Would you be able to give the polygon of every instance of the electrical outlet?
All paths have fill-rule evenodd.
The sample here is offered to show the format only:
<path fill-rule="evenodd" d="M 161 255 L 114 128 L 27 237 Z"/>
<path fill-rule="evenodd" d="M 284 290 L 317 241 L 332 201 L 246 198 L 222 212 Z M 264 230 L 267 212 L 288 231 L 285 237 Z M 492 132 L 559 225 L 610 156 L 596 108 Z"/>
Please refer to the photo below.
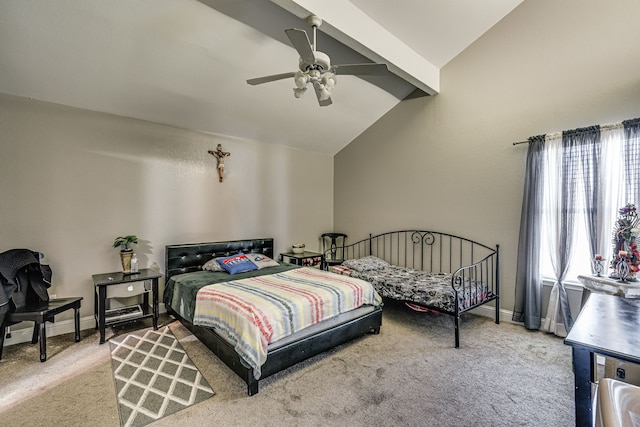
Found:
<path fill-rule="evenodd" d="M 57 296 L 57 294 L 50 294 L 49 297 L 51 299 L 55 299 Z"/>

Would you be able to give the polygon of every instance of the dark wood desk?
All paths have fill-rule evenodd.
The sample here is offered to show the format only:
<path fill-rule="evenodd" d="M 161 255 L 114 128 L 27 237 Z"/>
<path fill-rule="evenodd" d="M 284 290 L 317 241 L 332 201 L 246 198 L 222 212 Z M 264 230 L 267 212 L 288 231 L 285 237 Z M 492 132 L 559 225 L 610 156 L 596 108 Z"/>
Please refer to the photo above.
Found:
<path fill-rule="evenodd" d="M 596 379 L 595 364 L 595 355 L 600 354 L 635 363 L 640 363 L 640 300 L 632 300 L 604 294 L 592 293 L 580 313 L 564 342 L 572 347 L 573 363 L 575 382 L 575 400 L 576 426 L 592 426 L 593 421 L 591 383 Z"/>
<path fill-rule="evenodd" d="M 94 314 L 96 321 L 96 328 L 100 333 L 100 344 L 105 343 L 105 330 L 106 326 L 124 323 L 151 317 L 154 330 L 158 329 L 157 325 L 159 313 L 158 290 L 159 279 L 162 275 L 150 269 L 141 269 L 136 273 L 128 273 L 116 272 L 101 274 L 96 274 L 92 276 L 95 288 L 94 299 Z M 134 317 L 130 317 L 122 319 L 108 319 L 106 313 L 107 287 L 124 284 L 129 284 L 135 282 L 143 282 L 147 280 L 151 280 L 151 290 L 142 289 L 140 293 L 136 291 L 130 295 L 143 294 L 142 313 Z M 149 292 L 151 293 L 152 298 L 151 311 L 149 308 Z"/>

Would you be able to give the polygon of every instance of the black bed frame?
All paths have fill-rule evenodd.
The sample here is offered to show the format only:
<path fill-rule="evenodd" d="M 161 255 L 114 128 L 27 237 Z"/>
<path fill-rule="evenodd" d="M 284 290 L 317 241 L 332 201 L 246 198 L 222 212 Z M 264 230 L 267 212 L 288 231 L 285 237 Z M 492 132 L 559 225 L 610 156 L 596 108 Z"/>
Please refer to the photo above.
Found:
<path fill-rule="evenodd" d="M 379 333 L 382 320 L 382 306 L 361 317 L 339 324 L 270 351 L 264 364 L 261 368 L 261 379 L 269 376 L 302 361 L 367 333 Z M 272 238 L 191 244 L 168 245 L 165 249 L 166 280 L 177 274 L 201 270 L 201 266 L 214 257 L 226 256 L 241 252 L 248 253 L 261 253 L 273 259 L 274 245 Z M 259 392 L 258 380 L 254 376 L 253 369 L 244 365 L 232 345 L 218 335 L 213 329 L 194 325 L 181 317 L 167 305 L 167 311 L 179 320 L 215 354 L 228 366 L 247 383 L 249 396 Z"/>
<path fill-rule="evenodd" d="M 436 307 L 422 306 L 428 309 L 453 316 L 455 324 L 455 347 L 459 348 L 460 342 L 459 321 L 463 313 L 495 300 L 495 323 L 499 325 L 500 317 L 499 292 L 499 244 L 493 248 L 466 238 L 440 232 L 421 230 L 401 230 L 372 235 L 355 243 L 328 250 L 323 254 L 326 260 L 327 255 L 344 260 L 360 258 L 370 255 L 376 256 L 394 265 L 435 273 L 452 273 L 451 285 L 456 302 L 460 291 L 463 295 L 468 283 L 484 283 L 488 287 L 486 298 L 474 303 L 464 302 L 462 307 L 454 303 L 455 310 L 447 311 Z"/>

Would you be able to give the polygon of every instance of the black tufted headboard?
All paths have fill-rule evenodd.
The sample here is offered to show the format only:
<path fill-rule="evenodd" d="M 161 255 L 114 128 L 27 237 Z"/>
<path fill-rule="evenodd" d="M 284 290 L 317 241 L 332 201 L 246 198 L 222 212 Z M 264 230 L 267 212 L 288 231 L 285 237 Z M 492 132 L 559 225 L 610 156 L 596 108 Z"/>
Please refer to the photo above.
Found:
<path fill-rule="evenodd" d="M 229 241 L 188 244 L 167 245 L 165 248 L 165 281 L 174 275 L 201 270 L 202 265 L 213 258 L 227 256 L 240 252 L 247 253 L 260 253 L 273 259 L 274 245 L 272 238 Z"/>

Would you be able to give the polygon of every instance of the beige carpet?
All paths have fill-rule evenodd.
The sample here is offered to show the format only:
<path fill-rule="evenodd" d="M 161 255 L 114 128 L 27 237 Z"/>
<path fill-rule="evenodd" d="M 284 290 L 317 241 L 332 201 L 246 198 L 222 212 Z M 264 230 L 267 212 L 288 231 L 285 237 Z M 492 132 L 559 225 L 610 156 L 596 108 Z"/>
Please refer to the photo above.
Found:
<path fill-rule="evenodd" d="M 247 397 L 245 383 L 218 360 L 178 322 L 169 323 L 170 329 L 216 393 L 213 397 L 155 422 L 154 426 L 199 425 L 236 426 L 436 426 L 569 426 L 574 424 L 573 383 L 570 348 L 558 338 L 544 333 L 527 331 L 520 326 L 507 323 L 497 325 L 487 318 L 470 315 L 463 316 L 460 349 L 453 348 L 453 321 L 448 316 L 416 313 L 392 303 L 386 303 L 381 333 L 362 338 L 306 361 L 262 381 L 258 395 Z M 98 335 L 92 331 L 83 331 L 82 342 L 74 343 L 71 337 L 52 337 L 50 357 L 43 365 L 38 361 L 37 350 L 27 343 L 8 347 L 0 364 L 0 417 L 3 425 L 83 425 L 120 426 L 111 369 L 108 345 L 98 345 Z M 28 393 L 12 392 L 24 388 Z M 129 331 L 114 331 L 118 336 Z"/>

